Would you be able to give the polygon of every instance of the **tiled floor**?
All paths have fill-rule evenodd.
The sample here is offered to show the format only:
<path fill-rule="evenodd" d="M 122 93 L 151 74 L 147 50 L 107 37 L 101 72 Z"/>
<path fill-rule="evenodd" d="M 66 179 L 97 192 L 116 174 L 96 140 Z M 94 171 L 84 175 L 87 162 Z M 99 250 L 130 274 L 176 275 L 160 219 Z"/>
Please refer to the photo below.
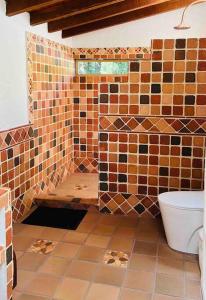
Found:
<path fill-rule="evenodd" d="M 149 219 L 140 219 L 129 217 L 102 215 L 89 212 L 76 231 L 65 230 L 18 224 L 14 226 L 14 243 L 18 258 L 18 284 L 14 294 L 14 300 L 136 300 L 170 300 L 201 299 L 200 292 L 200 273 L 196 257 L 175 252 L 167 246 L 160 221 Z M 47 239 L 46 245 L 49 249 L 49 254 L 32 253 L 31 246 L 37 239 Z M 121 253 L 118 259 L 124 263 L 116 265 L 108 253 L 117 257 L 119 251 L 124 252 L 125 256 Z M 112 265 L 104 264 L 105 260 Z"/>
<path fill-rule="evenodd" d="M 67 178 L 64 182 L 57 187 L 54 192 L 47 194 L 40 194 L 37 198 L 38 201 L 45 201 L 52 200 L 68 202 L 74 201 L 79 199 L 80 200 L 82 204 L 95 205 L 99 204 L 98 203 L 98 174 L 86 173 L 76 173 L 78 174 L 73 174 Z"/>

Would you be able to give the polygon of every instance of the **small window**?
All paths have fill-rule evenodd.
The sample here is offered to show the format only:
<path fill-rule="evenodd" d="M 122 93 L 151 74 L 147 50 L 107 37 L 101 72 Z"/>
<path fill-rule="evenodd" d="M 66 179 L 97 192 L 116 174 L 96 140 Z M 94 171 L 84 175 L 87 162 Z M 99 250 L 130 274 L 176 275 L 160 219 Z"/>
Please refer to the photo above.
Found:
<path fill-rule="evenodd" d="M 78 60 L 77 63 L 77 71 L 79 75 L 88 75 L 92 74 L 97 75 L 123 75 L 128 74 L 129 70 L 129 61 L 98 61 Z"/>

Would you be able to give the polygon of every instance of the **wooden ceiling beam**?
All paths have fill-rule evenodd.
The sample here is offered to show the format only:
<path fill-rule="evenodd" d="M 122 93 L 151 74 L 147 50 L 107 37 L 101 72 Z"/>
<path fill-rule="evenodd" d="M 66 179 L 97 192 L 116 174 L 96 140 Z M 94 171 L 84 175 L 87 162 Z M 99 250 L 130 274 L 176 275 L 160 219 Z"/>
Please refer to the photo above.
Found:
<path fill-rule="evenodd" d="M 72 16 L 64 18 L 60 20 L 53 21 L 48 23 L 48 30 L 49 32 L 53 32 L 65 29 L 67 29 L 80 26 L 86 24 L 90 23 L 94 21 L 98 21 L 110 17 L 123 14 L 124 13 L 140 9 L 154 5 L 168 2 L 170 0 L 128 0 L 117 4 L 114 4 L 103 9 L 96 9 L 89 13 L 84 13 L 77 16 Z"/>
<path fill-rule="evenodd" d="M 85 25 L 83 25 L 69 29 L 63 30 L 62 33 L 62 38 L 66 38 L 101 29 L 121 24 L 151 16 L 155 15 L 169 11 L 178 9 L 184 7 L 189 4 L 193 2 L 193 0 L 170 0 L 169 2 L 153 5 L 149 7 L 130 12 L 123 14 L 112 17 L 98 21 L 92 22 Z"/>
<path fill-rule="evenodd" d="M 35 10 L 47 7 L 51 5 L 59 4 L 65 2 L 62 0 L 7 0 L 6 3 L 6 15 L 8 16 L 12 16 L 18 14 Z"/>
<path fill-rule="evenodd" d="M 98 8 L 102 8 L 106 6 L 121 2 L 126 0 L 86 0 L 88 1 L 82 0 L 69 0 L 63 5 L 58 5 L 51 7 L 47 9 L 35 11 L 30 13 L 30 24 L 33 25 L 38 25 L 43 23 L 60 19 L 65 17 L 72 16 L 86 12 L 88 12 Z"/>

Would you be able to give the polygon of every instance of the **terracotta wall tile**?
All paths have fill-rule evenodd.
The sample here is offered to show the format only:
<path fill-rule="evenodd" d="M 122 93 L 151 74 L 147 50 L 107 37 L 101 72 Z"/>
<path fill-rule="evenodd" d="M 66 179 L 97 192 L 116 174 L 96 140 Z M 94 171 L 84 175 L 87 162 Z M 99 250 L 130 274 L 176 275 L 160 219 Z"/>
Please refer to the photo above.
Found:
<path fill-rule="evenodd" d="M 37 36 L 33 34 L 27 34 L 28 83 L 29 99 L 30 125 L 14 129 L 0 133 L 0 150 L 1 156 L 0 185 L 11 188 L 11 193 L 13 208 L 13 217 L 14 221 L 26 213 L 31 207 L 33 198 L 42 191 L 52 190 L 71 170 L 72 156 L 72 109 L 73 93 L 71 85 L 74 69 L 73 54 L 71 48 L 56 43 Z"/>
<path fill-rule="evenodd" d="M 111 93 L 110 82 L 107 88 L 104 84 L 105 92 L 101 93 L 101 84 L 100 82 L 99 127 L 100 132 L 99 139 L 100 204 L 102 212 L 122 214 L 147 214 L 155 216 L 159 213 L 157 198 L 159 193 L 171 190 L 199 190 L 203 188 L 203 172 L 206 129 L 205 90 L 206 83 L 204 57 L 206 52 L 202 49 L 205 45 L 205 40 L 191 39 L 182 39 L 174 40 L 156 40 L 152 42 L 152 61 L 140 61 L 140 71 L 135 73 L 141 81 L 139 89 L 133 89 L 134 81 L 134 73 L 130 73 L 129 80 L 132 84 L 132 94 L 123 90 L 121 81 L 114 99 Z M 123 96 L 125 100 L 128 93 L 128 102 L 123 104 L 121 100 Z M 114 174 L 112 178 L 108 176 L 110 171 Z M 130 70 L 135 71 L 132 64 Z M 139 86 L 139 80 L 135 83 Z M 134 109 L 131 104 L 135 103 Z"/>

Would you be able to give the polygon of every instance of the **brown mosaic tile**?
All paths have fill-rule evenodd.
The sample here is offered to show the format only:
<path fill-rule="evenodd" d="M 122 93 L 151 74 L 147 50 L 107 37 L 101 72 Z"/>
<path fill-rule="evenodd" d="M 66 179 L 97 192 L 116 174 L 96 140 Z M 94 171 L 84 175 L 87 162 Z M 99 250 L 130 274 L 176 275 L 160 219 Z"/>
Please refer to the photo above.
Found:
<path fill-rule="evenodd" d="M 72 101 L 71 81 L 73 69 L 72 49 L 61 45 L 32 34 L 27 34 L 27 41 L 28 84 L 30 114 L 30 125 L 13 129 L 0 133 L 1 167 L 0 184 L 11 189 L 11 194 L 13 206 L 13 219 L 16 220 L 21 217 L 30 209 L 34 197 L 41 191 L 52 191 L 63 179 L 70 172 L 72 153 L 72 139 L 71 135 L 72 115 L 71 111 Z M 67 75 L 69 70 L 70 76 Z"/>
<path fill-rule="evenodd" d="M 205 140 L 204 136 L 199 137 L 202 142 L 197 147 L 195 144 L 195 136 L 173 135 L 151 135 L 140 133 L 134 133 L 130 132 L 126 133 L 113 133 L 107 132 L 107 134 L 103 133 L 103 142 L 100 135 L 100 154 L 101 160 L 99 165 L 100 175 L 100 208 L 102 212 L 110 212 L 120 214 L 128 214 L 135 213 L 140 215 L 148 213 L 154 216 L 160 212 L 156 202 L 158 194 L 164 192 L 171 190 L 189 190 L 193 189 L 197 190 L 202 189 L 203 163 L 204 159 L 200 146 Z M 116 153 L 116 157 L 113 161 L 113 155 L 109 154 L 104 158 L 101 154 L 107 153 L 107 148 L 112 149 L 113 146 L 113 153 Z M 117 173 L 115 181 L 109 181 L 112 179 L 109 175 L 110 171 Z M 154 174 L 158 180 L 147 180 Z M 191 165 L 196 170 L 191 176 Z M 138 148 L 132 141 L 139 144 Z M 194 159 L 193 155 L 200 155 Z M 185 169 L 180 173 L 181 168 Z M 196 125 L 191 123 L 192 127 Z M 177 165 L 173 164 L 177 161 Z"/>
<path fill-rule="evenodd" d="M 0 133 L 0 151 L 1 151 L 9 147 L 16 145 L 16 144 L 24 142 L 33 138 L 33 129 L 31 125 L 27 125 L 29 126 L 20 127 L 5 131 L 1 132 Z"/>
<path fill-rule="evenodd" d="M 120 117 L 110 116 L 103 116 L 99 118 L 100 122 L 100 130 L 110 131 L 114 131 L 141 132 L 167 133 L 172 133 L 191 134 L 198 133 L 202 135 L 206 134 L 205 128 L 206 126 L 206 119 L 202 119 L 198 118 L 194 119 L 189 119 L 183 118 L 185 119 L 169 118 L 160 118 L 150 117 L 146 118 L 142 117 L 130 117 L 124 116 Z M 193 104 L 193 98 L 186 98 L 186 103 L 190 103 Z M 199 102 L 200 104 L 200 99 Z"/>
<path fill-rule="evenodd" d="M 152 42 L 153 53 L 151 62 L 139 62 L 139 66 L 136 70 L 138 77 L 142 82 L 141 86 L 128 98 L 129 90 L 122 88 L 124 84 L 120 81 L 118 91 L 113 98 L 110 92 L 110 82 L 107 88 L 104 83 L 104 95 L 102 91 L 100 82 L 100 129 L 99 142 L 100 152 L 99 156 L 100 160 L 100 204 L 102 212 L 108 212 L 124 214 L 136 213 L 141 214 L 149 213 L 153 215 L 158 214 L 159 208 L 155 203 L 157 195 L 161 192 L 178 189 L 199 189 L 202 185 L 202 163 L 194 163 L 200 167 L 197 177 L 191 179 L 191 162 L 198 151 L 195 142 L 195 135 L 199 135 L 205 144 L 205 110 L 197 106 L 203 104 L 204 85 L 205 77 L 203 73 L 204 69 L 204 52 L 198 49 L 199 39 L 179 39 L 177 40 L 156 40 Z M 197 60 L 197 54 L 202 58 L 198 68 L 199 72 L 196 76 Z M 132 75 L 128 78 L 133 82 L 135 71 L 132 64 Z M 133 169 L 132 162 L 140 167 L 130 174 Z M 142 141 L 137 149 L 133 142 L 138 143 L 138 140 Z M 191 139 L 184 140 L 184 135 L 190 135 Z M 168 159 L 169 155 L 174 163 L 170 163 Z M 114 176 L 108 176 L 109 172 L 113 172 Z M 152 82 L 146 86 L 147 80 Z M 156 134 L 149 136 L 148 142 L 148 133 Z M 200 153 L 200 160 L 204 158 Z M 181 172 L 179 172 L 179 168 L 183 168 Z M 134 111 L 132 105 L 136 106 Z M 205 41 L 202 41 L 202 48 Z M 121 102 L 125 98 L 125 103 Z M 187 62 L 184 61 L 187 56 Z M 161 91 L 161 95 L 157 95 Z"/>

